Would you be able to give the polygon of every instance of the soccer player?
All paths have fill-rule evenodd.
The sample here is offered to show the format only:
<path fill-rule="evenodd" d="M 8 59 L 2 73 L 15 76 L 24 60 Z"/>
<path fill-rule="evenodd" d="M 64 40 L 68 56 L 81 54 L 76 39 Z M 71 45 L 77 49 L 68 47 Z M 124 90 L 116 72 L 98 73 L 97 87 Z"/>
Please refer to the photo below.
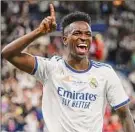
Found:
<path fill-rule="evenodd" d="M 101 132 L 103 125 L 103 118 L 107 102 L 116 110 L 120 118 L 125 132 L 135 132 L 135 129 L 133 121 L 128 105 L 129 99 L 125 92 L 119 79 L 114 71 L 111 66 L 103 63 L 93 61 L 88 59 L 88 54 L 90 47 L 92 39 L 92 33 L 90 25 L 90 19 L 89 15 L 82 12 L 76 12 L 69 14 L 63 18 L 62 23 L 63 44 L 65 45 L 66 53 L 65 57 L 54 56 L 50 59 L 42 57 L 35 56 L 22 52 L 30 43 L 40 36 L 46 34 L 55 30 L 56 26 L 56 21 L 54 8 L 52 4 L 50 4 L 50 16 L 46 17 L 41 23 L 38 28 L 27 34 L 15 40 L 6 46 L 2 51 L 2 56 L 18 68 L 34 76 L 43 83 L 43 89 L 42 110 L 46 126 L 47 132 Z"/>

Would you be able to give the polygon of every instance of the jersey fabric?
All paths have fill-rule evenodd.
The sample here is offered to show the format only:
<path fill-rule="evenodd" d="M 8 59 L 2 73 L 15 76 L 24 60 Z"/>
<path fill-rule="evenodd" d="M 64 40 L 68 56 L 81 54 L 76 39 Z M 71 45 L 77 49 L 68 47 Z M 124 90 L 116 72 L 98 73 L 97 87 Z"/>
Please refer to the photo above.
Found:
<path fill-rule="evenodd" d="M 35 56 L 36 61 L 35 68 L 33 73 L 36 78 L 42 82 L 43 87 L 42 110 L 47 132 L 102 132 L 103 122 L 103 118 L 107 102 L 115 109 L 117 109 L 122 106 L 128 103 L 129 99 L 124 90 L 120 81 L 120 80 L 110 65 L 103 63 L 96 62 L 91 60 L 89 68 L 86 70 L 81 71 L 77 71 L 69 66 L 61 57 L 55 56 L 50 59 Z"/>

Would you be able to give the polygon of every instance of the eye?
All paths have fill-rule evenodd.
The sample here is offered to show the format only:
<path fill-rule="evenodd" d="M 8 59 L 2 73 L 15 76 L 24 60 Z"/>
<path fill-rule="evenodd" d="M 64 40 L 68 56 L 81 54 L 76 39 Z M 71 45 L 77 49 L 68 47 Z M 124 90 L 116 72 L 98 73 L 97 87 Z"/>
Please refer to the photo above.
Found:
<path fill-rule="evenodd" d="M 87 32 L 86 35 L 88 36 L 92 36 L 90 32 Z"/>
<path fill-rule="evenodd" d="M 77 36 L 81 34 L 81 33 L 77 31 L 72 34 L 76 36 Z"/>

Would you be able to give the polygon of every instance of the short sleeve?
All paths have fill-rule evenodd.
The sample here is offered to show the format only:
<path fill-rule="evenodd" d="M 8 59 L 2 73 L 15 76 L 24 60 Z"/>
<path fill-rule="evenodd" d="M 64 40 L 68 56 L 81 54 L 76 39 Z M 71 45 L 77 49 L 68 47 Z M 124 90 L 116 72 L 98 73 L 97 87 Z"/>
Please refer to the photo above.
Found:
<path fill-rule="evenodd" d="M 35 66 L 33 72 L 30 74 L 34 75 L 34 77 L 43 83 L 45 83 L 45 82 L 48 78 L 48 76 L 50 72 L 52 69 L 52 65 L 50 59 L 42 57 L 36 56 L 35 57 Z"/>
<path fill-rule="evenodd" d="M 115 110 L 127 104 L 130 100 L 126 93 L 125 92 L 125 91 L 120 80 L 115 71 L 111 68 L 108 72 L 107 75 L 108 80 L 107 83 L 107 99 L 109 103 Z"/>

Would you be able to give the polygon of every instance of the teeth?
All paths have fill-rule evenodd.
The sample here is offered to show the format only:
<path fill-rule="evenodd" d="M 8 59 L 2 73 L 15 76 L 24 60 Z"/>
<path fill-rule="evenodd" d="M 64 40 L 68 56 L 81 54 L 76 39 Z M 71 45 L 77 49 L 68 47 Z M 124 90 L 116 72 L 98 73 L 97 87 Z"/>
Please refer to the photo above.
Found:
<path fill-rule="evenodd" d="M 85 44 L 80 44 L 77 46 L 83 46 L 87 47 L 87 45 Z"/>

